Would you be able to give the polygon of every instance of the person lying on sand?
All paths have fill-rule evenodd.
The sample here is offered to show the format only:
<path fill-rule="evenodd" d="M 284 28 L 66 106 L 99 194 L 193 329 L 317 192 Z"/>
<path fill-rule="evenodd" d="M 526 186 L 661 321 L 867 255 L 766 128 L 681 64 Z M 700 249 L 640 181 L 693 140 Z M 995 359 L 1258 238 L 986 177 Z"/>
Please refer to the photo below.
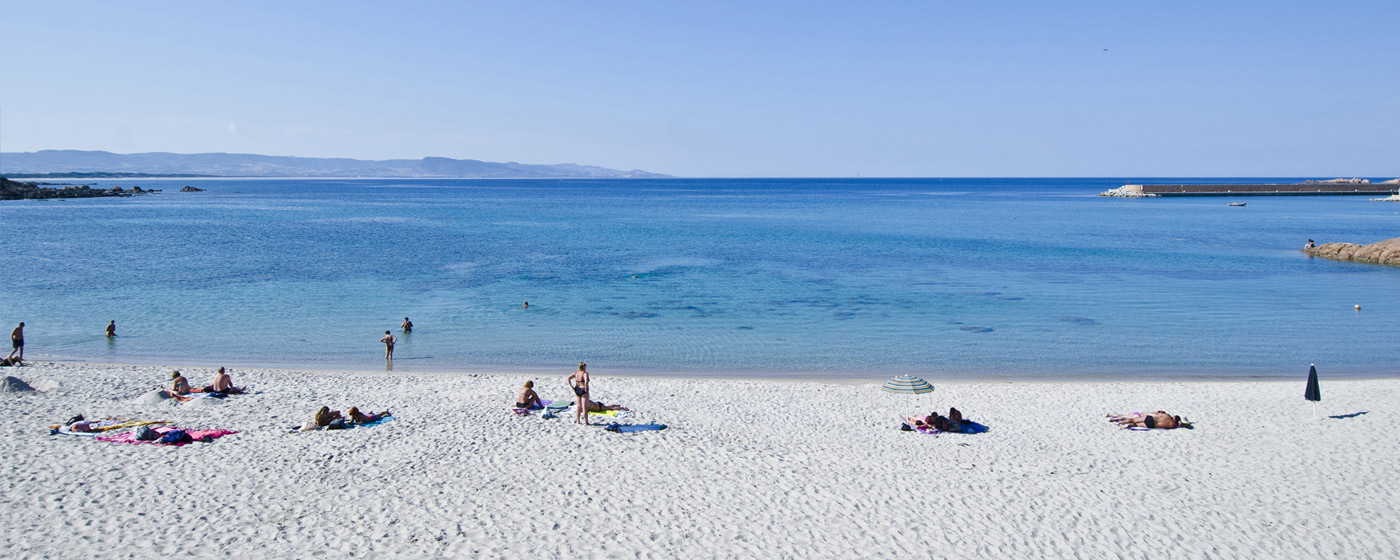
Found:
<path fill-rule="evenodd" d="M 323 406 L 314 414 L 313 421 L 316 427 L 324 427 L 329 426 L 334 420 L 345 420 L 339 411 L 331 411 L 327 406 Z"/>
<path fill-rule="evenodd" d="M 949 413 L 947 417 L 941 416 L 938 412 L 933 412 L 924 417 L 905 417 L 903 422 L 912 428 L 920 428 L 931 429 L 939 431 L 960 431 L 964 420 L 961 412 L 954 408 L 950 408 Z"/>
<path fill-rule="evenodd" d="M 0 366 L 8 367 L 11 366 L 22 366 L 23 364 L 21 360 L 17 357 L 8 357 L 6 358 L 0 359 Z"/>
<path fill-rule="evenodd" d="M 370 414 L 368 415 L 361 413 L 357 407 L 351 407 L 348 412 L 350 423 L 363 424 L 371 423 L 382 419 L 391 416 L 391 412 L 387 410 L 376 414 Z"/>
<path fill-rule="evenodd" d="M 1124 428 L 1139 427 L 1153 429 L 1172 429 L 1181 426 L 1181 417 L 1171 415 L 1164 411 L 1149 412 L 1125 414 L 1112 414 L 1106 415 L 1109 421 Z"/>
<path fill-rule="evenodd" d="M 628 411 L 629 409 L 620 405 L 607 405 L 599 401 L 590 400 L 587 401 L 587 411 L 590 412 L 621 411 Z"/>
<path fill-rule="evenodd" d="M 527 380 L 519 392 L 516 401 L 515 408 L 521 409 L 544 408 L 541 400 L 537 394 L 533 389 L 533 380 Z"/>

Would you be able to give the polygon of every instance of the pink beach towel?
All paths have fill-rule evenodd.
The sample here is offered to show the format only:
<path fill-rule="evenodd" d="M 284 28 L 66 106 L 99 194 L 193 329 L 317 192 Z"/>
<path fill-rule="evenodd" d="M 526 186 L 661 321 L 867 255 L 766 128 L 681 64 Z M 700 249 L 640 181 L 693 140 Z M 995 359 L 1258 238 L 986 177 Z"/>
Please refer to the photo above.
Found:
<path fill-rule="evenodd" d="M 143 441 L 137 440 L 134 432 L 125 432 L 110 436 L 100 436 L 95 439 L 101 441 L 130 444 L 151 444 L 181 446 L 188 442 L 169 444 L 159 444 L 155 441 Z M 234 431 L 217 429 L 213 430 L 185 430 L 195 442 L 207 436 L 211 439 L 216 439 L 223 436 L 238 433 Z M 154 428 L 155 432 L 162 435 L 182 428 L 167 426 Z"/>

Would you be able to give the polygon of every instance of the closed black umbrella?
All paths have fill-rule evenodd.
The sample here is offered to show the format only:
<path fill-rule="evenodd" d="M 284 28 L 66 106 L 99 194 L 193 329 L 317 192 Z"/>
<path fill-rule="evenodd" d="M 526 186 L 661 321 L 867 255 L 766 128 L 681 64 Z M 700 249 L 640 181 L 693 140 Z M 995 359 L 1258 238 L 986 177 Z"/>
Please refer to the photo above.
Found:
<path fill-rule="evenodd" d="M 1316 417 L 1316 402 L 1321 401 L 1320 391 L 1315 364 L 1310 366 L 1310 370 L 1305 391 L 1305 399 L 1314 402 L 1314 420 Z"/>

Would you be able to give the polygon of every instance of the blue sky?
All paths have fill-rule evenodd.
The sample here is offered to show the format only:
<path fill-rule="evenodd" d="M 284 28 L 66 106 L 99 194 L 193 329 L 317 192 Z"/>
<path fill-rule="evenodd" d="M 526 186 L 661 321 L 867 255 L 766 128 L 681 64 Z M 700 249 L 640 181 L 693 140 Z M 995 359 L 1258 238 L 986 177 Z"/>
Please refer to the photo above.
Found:
<path fill-rule="evenodd" d="M 372 159 L 436 156 L 531 163 L 570 162 L 696 176 L 1396 176 L 1400 168 L 1400 50 L 1392 39 L 1400 2 L 766 2 L 40 2 L 0 0 L 0 151 L 51 149 L 242 153 Z"/>

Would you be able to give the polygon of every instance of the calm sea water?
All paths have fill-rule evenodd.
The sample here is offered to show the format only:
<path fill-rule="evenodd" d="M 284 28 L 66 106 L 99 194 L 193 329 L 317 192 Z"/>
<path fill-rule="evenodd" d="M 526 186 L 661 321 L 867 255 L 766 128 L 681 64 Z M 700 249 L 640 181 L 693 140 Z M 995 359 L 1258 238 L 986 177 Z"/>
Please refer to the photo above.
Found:
<path fill-rule="evenodd" d="M 1400 205 L 1347 196 L 1299 197 L 1112 199 L 1094 196 L 1125 179 L 713 180 L 177 180 L 103 181 L 99 184 L 163 188 L 164 194 L 136 198 L 0 202 L 0 327 L 27 322 L 27 357 L 126 362 L 384 368 L 379 339 L 387 328 L 400 336 L 394 370 L 568 371 L 581 360 L 600 372 L 881 377 L 904 371 L 934 377 L 1300 377 L 1313 362 L 1325 376 L 1400 375 L 1400 269 L 1308 258 L 1298 251 L 1307 239 L 1368 243 L 1400 236 Z M 114 318 L 121 336 L 107 341 L 102 330 Z M 409 336 L 396 329 L 406 315 L 417 325 Z M 202 193 L 174 192 L 187 183 L 209 189 Z"/>

